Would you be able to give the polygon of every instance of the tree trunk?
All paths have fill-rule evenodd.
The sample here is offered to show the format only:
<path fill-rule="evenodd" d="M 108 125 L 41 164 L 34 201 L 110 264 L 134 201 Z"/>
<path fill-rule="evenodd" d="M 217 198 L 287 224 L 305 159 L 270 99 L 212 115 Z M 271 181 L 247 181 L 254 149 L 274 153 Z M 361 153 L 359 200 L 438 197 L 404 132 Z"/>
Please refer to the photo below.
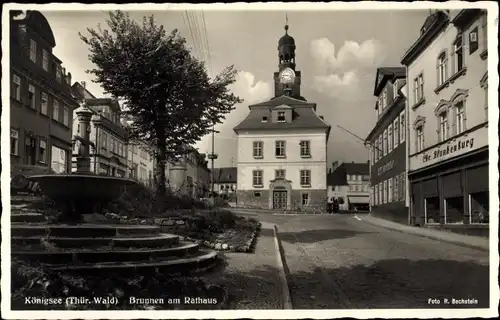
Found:
<path fill-rule="evenodd" d="M 156 156 L 156 162 L 157 162 L 155 171 L 156 183 L 155 205 L 154 208 L 156 212 L 162 214 L 165 212 L 166 182 L 165 168 L 166 166 L 166 144 L 164 136 L 164 132 L 158 132 L 158 136 L 159 140 L 158 144 L 158 148 Z M 162 129 L 158 131 L 163 131 Z"/>

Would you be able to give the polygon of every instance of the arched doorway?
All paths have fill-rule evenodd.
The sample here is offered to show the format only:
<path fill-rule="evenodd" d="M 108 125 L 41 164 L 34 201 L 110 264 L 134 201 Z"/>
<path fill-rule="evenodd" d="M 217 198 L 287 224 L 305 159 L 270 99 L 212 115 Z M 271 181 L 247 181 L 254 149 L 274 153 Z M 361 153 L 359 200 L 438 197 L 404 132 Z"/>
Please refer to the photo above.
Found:
<path fill-rule="evenodd" d="M 269 205 L 270 209 L 283 210 L 291 208 L 291 181 L 283 179 L 278 179 L 270 181 L 270 185 L 269 189 L 270 191 L 269 201 Z"/>

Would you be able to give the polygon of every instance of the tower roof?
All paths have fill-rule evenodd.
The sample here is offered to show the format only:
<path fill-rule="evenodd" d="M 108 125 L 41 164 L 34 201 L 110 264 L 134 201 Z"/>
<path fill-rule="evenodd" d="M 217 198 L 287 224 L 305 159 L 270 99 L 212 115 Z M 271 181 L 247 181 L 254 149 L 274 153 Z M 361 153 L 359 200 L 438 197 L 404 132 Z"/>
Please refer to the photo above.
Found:
<path fill-rule="evenodd" d="M 287 21 L 284 28 L 285 30 L 285 35 L 280 38 L 279 41 L 278 46 L 279 48 L 283 46 L 295 46 L 295 42 L 294 38 L 289 35 L 288 32 L 289 27 L 288 22 L 288 18 L 286 18 L 286 22 Z"/>

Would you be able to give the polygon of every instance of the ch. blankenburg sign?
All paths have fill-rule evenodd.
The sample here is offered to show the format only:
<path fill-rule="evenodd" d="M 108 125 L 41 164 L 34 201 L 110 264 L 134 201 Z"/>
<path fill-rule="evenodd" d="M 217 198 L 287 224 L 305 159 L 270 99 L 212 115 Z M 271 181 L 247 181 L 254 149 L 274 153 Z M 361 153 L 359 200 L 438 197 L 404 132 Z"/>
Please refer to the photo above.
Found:
<path fill-rule="evenodd" d="M 483 126 L 464 135 L 451 140 L 443 144 L 430 149 L 422 153 L 410 156 L 409 170 L 412 171 L 420 169 L 440 162 L 449 159 L 453 158 L 484 147 L 488 146 L 488 126 Z"/>
<path fill-rule="evenodd" d="M 474 145 L 474 138 L 470 138 L 472 139 L 462 140 L 456 141 L 456 142 L 428 153 L 424 153 L 422 156 L 422 162 L 427 162 L 433 159 L 438 159 L 448 155 L 454 156 L 452 154 L 462 151 L 466 152 L 472 150 Z"/>

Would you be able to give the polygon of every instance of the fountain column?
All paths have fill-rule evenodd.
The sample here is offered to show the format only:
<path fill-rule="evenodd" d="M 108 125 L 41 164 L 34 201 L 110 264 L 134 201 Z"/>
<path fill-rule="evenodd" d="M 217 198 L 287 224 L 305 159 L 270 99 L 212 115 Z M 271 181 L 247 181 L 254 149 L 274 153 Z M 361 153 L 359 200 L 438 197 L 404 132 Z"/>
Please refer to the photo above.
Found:
<path fill-rule="evenodd" d="M 80 130 L 83 140 L 80 147 L 77 158 L 77 166 L 76 173 L 83 173 L 88 174 L 91 172 L 90 167 L 90 132 L 91 128 L 90 125 L 92 113 L 86 106 L 84 102 L 81 107 L 76 111 L 76 113 L 80 128 Z"/>

